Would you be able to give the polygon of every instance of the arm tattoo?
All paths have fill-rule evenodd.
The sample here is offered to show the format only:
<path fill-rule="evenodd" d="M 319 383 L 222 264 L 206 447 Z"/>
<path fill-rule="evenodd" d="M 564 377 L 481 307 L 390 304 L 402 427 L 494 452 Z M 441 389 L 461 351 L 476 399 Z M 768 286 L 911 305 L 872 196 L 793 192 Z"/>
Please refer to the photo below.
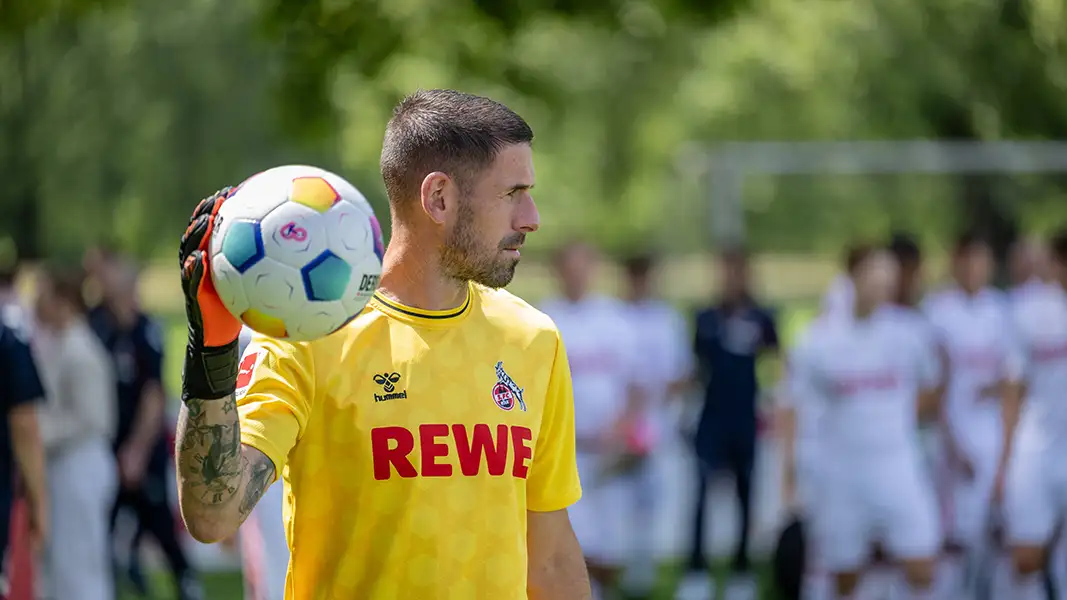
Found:
<path fill-rule="evenodd" d="M 247 482 L 239 509 L 242 520 L 251 512 L 273 480 L 275 473 L 273 462 L 263 454 L 250 448 L 249 456 L 246 462 Z"/>
<path fill-rule="evenodd" d="M 182 408 L 177 429 L 177 451 L 178 481 L 183 500 L 183 509 L 187 518 L 196 514 L 236 520 L 235 527 L 246 518 L 274 478 L 274 466 L 272 461 L 260 451 L 242 445 L 235 399 L 231 396 L 218 400 L 189 399 Z"/>

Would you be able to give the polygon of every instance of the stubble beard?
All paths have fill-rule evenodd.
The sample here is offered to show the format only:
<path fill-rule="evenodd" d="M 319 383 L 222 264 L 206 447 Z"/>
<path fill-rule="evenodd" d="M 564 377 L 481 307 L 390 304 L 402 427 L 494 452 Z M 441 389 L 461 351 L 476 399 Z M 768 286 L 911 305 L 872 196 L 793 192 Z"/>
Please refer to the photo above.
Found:
<path fill-rule="evenodd" d="M 464 200 L 460 206 L 456 226 L 446 239 L 440 253 L 441 268 L 448 277 L 460 282 L 472 282 L 496 289 L 505 287 L 512 281 L 518 262 L 517 258 L 506 257 L 500 252 L 508 243 L 513 243 L 523 236 L 519 233 L 514 241 L 510 236 L 495 247 L 488 247 L 480 239 L 474 223 L 475 217 L 470 200 Z"/>

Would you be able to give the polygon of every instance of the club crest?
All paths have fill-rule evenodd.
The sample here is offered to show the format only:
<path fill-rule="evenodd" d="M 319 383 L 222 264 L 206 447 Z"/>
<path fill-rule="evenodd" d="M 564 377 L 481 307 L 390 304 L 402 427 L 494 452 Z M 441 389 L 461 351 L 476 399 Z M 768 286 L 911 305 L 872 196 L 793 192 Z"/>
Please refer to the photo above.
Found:
<path fill-rule="evenodd" d="M 502 360 L 495 365 L 497 381 L 492 390 L 492 396 L 495 403 L 498 407 L 506 411 L 511 411 L 517 406 L 524 413 L 527 409 L 523 397 L 523 391 L 504 369 Z"/>

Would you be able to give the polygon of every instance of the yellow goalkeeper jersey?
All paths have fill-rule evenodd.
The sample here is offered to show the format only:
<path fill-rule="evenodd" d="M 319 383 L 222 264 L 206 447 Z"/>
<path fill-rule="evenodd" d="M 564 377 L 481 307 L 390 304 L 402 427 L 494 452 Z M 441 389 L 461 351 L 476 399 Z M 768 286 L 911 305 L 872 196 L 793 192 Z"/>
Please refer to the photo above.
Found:
<path fill-rule="evenodd" d="M 377 294 L 364 312 L 340 332 L 310 343 L 288 343 L 257 335 L 245 353 L 237 389 L 242 441 L 268 455 L 284 480 L 286 536 L 291 554 L 285 597 L 292 600 L 331 599 L 390 600 L 517 600 L 527 598 L 526 512 L 563 510 L 581 496 L 575 461 L 572 386 L 561 336 L 550 319 L 510 293 L 471 285 L 465 305 L 452 311 L 426 311 L 402 306 Z"/>

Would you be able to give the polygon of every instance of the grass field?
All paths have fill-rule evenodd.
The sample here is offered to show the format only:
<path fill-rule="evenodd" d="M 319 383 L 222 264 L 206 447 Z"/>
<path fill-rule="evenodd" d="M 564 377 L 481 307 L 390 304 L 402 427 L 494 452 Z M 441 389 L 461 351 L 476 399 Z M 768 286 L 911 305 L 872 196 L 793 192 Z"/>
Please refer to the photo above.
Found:
<path fill-rule="evenodd" d="M 204 575 L 205 595 L 207 600 L 243 600 L 243 591 L 241 575 L 235 572 L 222 572 L 220 573 L 209 573 Z M 676 565 L 665 565 L 660 568 L 657 587 L 652 596 L 646 600 L 670 600 L 681 573 L 680 567 Z M 175 597 L 171 589 L 169 580 L 165 574 L 159 573 L 154 578 L 152 600 L 174 600 Z M 771 588 L 769 576 L 766 565 L 760 565 L 756 573 L 760 588 L 759 600 L 773 600 L 775 596 Z M 713 574 L 721 586 L 728 572 L 724 563 L 713 568 Z M 127 593 L 121 593 L 118 600 L 138 600 L 137 596 Z"/>

